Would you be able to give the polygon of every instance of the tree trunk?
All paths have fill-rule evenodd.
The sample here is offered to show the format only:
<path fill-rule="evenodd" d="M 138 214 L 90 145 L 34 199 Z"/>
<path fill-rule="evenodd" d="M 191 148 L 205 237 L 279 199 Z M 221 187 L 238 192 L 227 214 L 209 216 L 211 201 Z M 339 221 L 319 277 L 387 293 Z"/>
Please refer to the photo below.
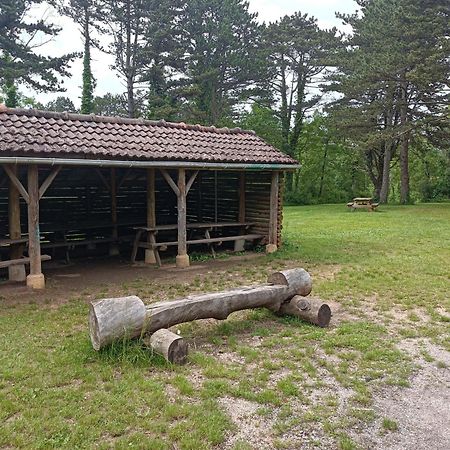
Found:
<path fill-rule="evenodd" d="M 387 203 L 388 199 L 389 188 L 390 180 L 390 165 L 392 157 L 392 149 L 390 145 L 387 145 L 385 149 L 383 168 L 382 180 L 381 189 L 379 193 L 379 199 L 380 203 Z"/>
<path fill-rule="evenodd" d="M 181 323 L 201 319 L 212 318 L 220 320 L 226 319 L 232 312 L 261 307 L 265 307 L 275 312 L 280 310 L 282 304 L 296 295 L 306 296 L 310 293 L 312 285 L 310 275 L 303 269 L 291 269 L 270 275 L 268 284 L 248 287 L 222 292 L 199 295 L 173 301 L 154 303 L 147 306 L 136 296 L 114 299 L 105 299 L 90 303 L 90 317 L 89 322 L 91 339 L 94 349 L 98 350 L 106 345 L 118 340 L 126 338 L 132 338 L 149 333 Z"/>
<path fill-rule="evenodd" d="M 400 150 L 400 201 L 402 204 L 406 204 L 410 202 L 409 191 L 409 131 L 407 131 L 408 124 L 407 121 L 407 83 L 404 78 L 401 82 L 401 103 L 400 120 L 402 132 Z"/>

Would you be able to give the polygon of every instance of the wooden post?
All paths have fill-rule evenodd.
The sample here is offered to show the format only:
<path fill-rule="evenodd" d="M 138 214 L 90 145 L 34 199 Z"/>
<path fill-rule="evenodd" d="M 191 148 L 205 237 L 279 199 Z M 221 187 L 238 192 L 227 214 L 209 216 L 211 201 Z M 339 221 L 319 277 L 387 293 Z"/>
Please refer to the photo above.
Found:
<path fill-rule="evenodd" d="M 245 172 L 239 172 L 239 205 L 238 222 L 244 223 L 246 219 L 246 184 Z M 245 240 L 239 240 L 235 242 L 234 251 L 238 252 L 244 250 Z M 245 234 L 245 226 L 241 231 L 242 234 Z"/>
<path fill-rule="evenodd" d="M 156 209 L 155 186 L 155 169 L 149 168 L 147 171 L 147 228 L 154 228 L 156 225 Z M 145 249 L 145 264 L 154 264 L 157 262 L 156 259 L 155 251 L 151 249 Z M 151 236 L 152 235 L 148 234 L 148 239 L 150 243 Z"/>
<path fill-rule="evenodd" d="M 10 239 L 21 239 L 20 204 L 20 194 L 13 182 L 9 179 L 9 235 Z M 15 265 L 8 268 L 10 281 L 26 281 L 26 276 L 25 265 Z M 23 244 L 12 244 L 10 251 L 10 259 L 12 260 L 21 258 L 23 253 Z M 11 170 L 14 175 L 17 176 L 17 167 L 13 166 Z"/>
<path fill-rule="evenodd" d="M 189 257 L 187 254 L 187 250 L 186 213 L 187 215 L 186 206 L 186 173 L 185 169 L 181 168 L 178 171 L 178 194 L 177 199 L 178 221 L 178 253 L 176 257 L 176 265 L 180 268 L 184 268 L 189 266 Z"/>
<path fill-rule="evenodd" d="M 279 172 L 275 171 L 272 174 L 271 184 L 270 199 L 270 210 L 269 233 L 269 242 L 266 248 L 266 253 L 272 253 L 277 251 L 277 243 L 278 209 L 279 185 Z"/>
<path fill-rule="evenodd" d="M 117 241 L 118 239 L 117 201 L 117 183 L 116 172 L 115 168 L 110 168 L 110 187 L 111 209 L 111 218 L 113 227 L 112 230 L 112 237 L 115 241 L 111 243 L 109 251 L 110 256 L 116 256 L 120 254 Z"/>
<path fill-rule="evenodd" d="M 28 165 L 28 194 L 29 198 L 28 207 L 28 223 L 29 245 L 30 269 L 30 274 L 27 278 L 27 286 L 37 289 L 41 289 L 45 288 L 45 278 L 42 273 L 41 262 L 40 234 L 39 227 L 39 190 L 38 169 L 38 165 Z"/>

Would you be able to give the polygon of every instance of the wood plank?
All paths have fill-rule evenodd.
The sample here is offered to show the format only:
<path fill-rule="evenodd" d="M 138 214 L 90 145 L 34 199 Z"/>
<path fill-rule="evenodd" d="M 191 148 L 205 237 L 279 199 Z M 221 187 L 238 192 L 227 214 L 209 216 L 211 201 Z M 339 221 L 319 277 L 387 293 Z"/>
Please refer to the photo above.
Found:
<path fill-rule="evenodd" d="M 117 185 L 116 172 L 115 168 L 110 168 L 110 186 L 111 208 L 112 232 L 112 237 L 117 239 L 118 235 L 117 216 Z"/>
<path fill-rule="evenodd" d="M 187 229 L 217 228 L 238 227 L 247 227 L 251 226 L 255 224 L 255 222 L 217 222 L 219 223 L 211 222 L 206 222 L 204 223 L 187 223 L 186 226 Z M 169 224 L 167 225 L 159 225 L 155 227 L 132 227 L 136 230 L 141 229 L 145 231 L 161 231 L 176 230 L 178 226 L 177 224 Z"/>
<path fill-rule="evenodd" d="M 31 259 L 29 258 L 20 258 L 18 259 L 14 259 L 2 261 L 0 261 L 0 268 L 4 268 L 21 265 L 27 265 L 31 263 Z M 42 261 L 46 261 L 51 260 L 51 257 L 48 255 L 41 255 L 40 260 Z"/>
<path fill-rule="evenodd" d="M 19 244 L 23 244 L 28 242 L 28 239 L 26 238 L 21 238 L 17 239 L 0 239 L 0 247 L 5 247 L 14 245 Z M 18 259 L 16 258 L 10 258 L 13 259 Z"/>
<path fill-rule="evenodd" d="M 249 234 L 245 235 L 229 236 L 222 237 L 218 237 L 201 239 L 187 240 L 186 243 L 190 245 L 195 244 L 205 244 L 221 242 L 227 242 L 239 240 L 253 240 L 260 239 L 264 237 L 264 235 L 258 234 Z M 159 242 L 155 244 L 151 244 L 146 242 L 141 242 L 137 245 L 141 248 L 150 248 L 166 246 L 174 246 L 178 244 L 178 241 L 169 241 L 167 242 Z"/>
<path fill-rule="evenodd" d="M 29 203 L 29 195 L 28 193 L 20 181 L 17 177 L 16 173 L 14 173 L 13 169 L 7 165 L 3 165 L 3 167 L 5 171 L 9 177 L 11 181 L 19 192 L 22 197 L 23 197 L 27 204 Z"/>

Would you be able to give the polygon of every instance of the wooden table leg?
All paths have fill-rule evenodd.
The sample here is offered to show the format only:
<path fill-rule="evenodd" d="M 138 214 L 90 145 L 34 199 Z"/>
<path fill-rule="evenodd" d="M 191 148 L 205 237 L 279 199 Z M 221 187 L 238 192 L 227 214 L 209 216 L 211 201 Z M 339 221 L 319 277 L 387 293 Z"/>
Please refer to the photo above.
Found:
<path fill-rule="evenodd" d="M 153 247 L 153 251 L 155 258 L 156 262 L 160 268 L 162 266 L 158 248 L 157 246 Z M 156 237 L 154 232 L 150 231 L 149 234 L 149 242 L 152 244 L 156 244 Z"/>
<path fill-rule="evenodd" d="M 209 245 L 213 258 L 216 258 L 216 253 L 213 244 L 209 244 Z M 210 239 L 210 229 L 206 229 L 205 233 L 205 237 L 208 239 Z"/>
<path fill-rule="evenodd" d="M 131 263 L 134 264 L 136 260 L 137 253 L 140 240 L 143 230 L 138 230 L 136 234 L 136 235 L 133 246 L 131 257 Z"/>

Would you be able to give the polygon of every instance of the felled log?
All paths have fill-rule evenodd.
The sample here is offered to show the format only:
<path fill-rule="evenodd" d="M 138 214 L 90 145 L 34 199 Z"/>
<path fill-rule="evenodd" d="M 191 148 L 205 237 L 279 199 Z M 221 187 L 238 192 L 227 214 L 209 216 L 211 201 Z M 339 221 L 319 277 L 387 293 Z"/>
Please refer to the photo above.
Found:
<path fill-rule="evenodd" d="M 269 278 L 269 283 L 261 285 L 240 288 L 223 292 L 214 293 L 192 296 L 179 300 L 154 303 L 146 306 L 139 298 L 135 296 L 116 299 L 105 299 L 90 303 L 90 334 L 93 347 L 97 350 L 117 340 L 136 337 L 178 324 L 200 319 L 212 318 L 220 320 L 224 320 L 233 312 L 246 309 L 265 307 L 274 311 L 279 311 L 282 304 L 296 295 L 306 296 L 310 293 L 312 286 L 311 278 L 308 272 L 303 269 L 290 269 L 273 274 Z"/>
<path fill-rule="evenodd" d="M 329 325 L 331 318 L 331 310 L 328 304 L 325 303 L 319 299 L 311 298 L 306 298 L 297 294 L 291 300 L 284 303 L 280 306 L 279 313 L 282 314 L 291 315 L 297 317 L 321 327 L 325 327 Z"/>
<path fill-rule="evenodd" d="M 144 344 L 157 353 L 162 355 L 168 362 L 181 365 L 186 363 L 188 354 L 188 343 L 180 336 L 166 329 L 160 329 L 148 337 L 144 338 Z"/>

